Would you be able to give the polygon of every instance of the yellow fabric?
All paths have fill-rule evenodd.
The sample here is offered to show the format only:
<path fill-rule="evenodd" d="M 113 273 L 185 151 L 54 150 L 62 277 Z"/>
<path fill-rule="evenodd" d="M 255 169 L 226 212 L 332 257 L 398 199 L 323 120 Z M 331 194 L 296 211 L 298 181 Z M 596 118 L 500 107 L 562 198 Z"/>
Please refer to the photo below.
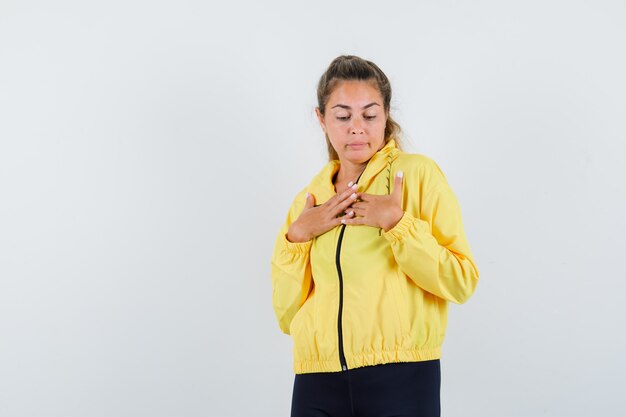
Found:
<path fill-rule="evenodd" d="M 358 183 L 358 192 L 382 195 L 393 192 L 395 173 L 403 170 L 402 208 L 405 212 L 398 224 L 387 232 L 375 227 L 360 225 L 346 225 L 341 247 L 340 263 L 343 279 L 343 303 L 342 320 L 344 352 L 348 368 L 394 362 L 420 361 L 440 358 L 447 322 L 447 302 L 464 303 L 474 292 L 479 276 L 463 227 L 460 206 L 443 173 L 433 160 L 423 155 L 400 152 L 392 139 L 371 158 Z M 341 225 L 307 242 L 294 244 L 286 239 L 287 228 L 303 212 L 306 192 L 313 193 L 317 204 L 322 204 L 335 194 L 332 178 L 339 168 L 339 161 L 332 161 L 325 166 L 295 198 L 276 240 L 271 265 L 273 307 L 281 330 L 293 337 L 294 373 L 301 373 L 341 371 L 338 342 L 339 281 L 335 257 Z"/>

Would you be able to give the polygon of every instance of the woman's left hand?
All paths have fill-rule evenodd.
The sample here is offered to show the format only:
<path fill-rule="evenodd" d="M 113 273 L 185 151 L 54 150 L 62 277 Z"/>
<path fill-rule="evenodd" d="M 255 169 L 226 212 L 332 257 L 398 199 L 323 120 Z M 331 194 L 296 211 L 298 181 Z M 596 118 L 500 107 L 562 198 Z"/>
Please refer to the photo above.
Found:
<path fill-rule="evenodd" d="M 354 217 L 349 219 L 343 219 L 341 222 L 348 225 L 367 225 L 381 228 L 386 232 L 395 226 L 403 216 L 404 212 L 401 206 L 402 199 L 403 177 L 401 170 L 396 175 L 394 182 L 394 191 L 389 195 L 377 195 L 362 193 L 357 193 L 357 201 L 350 205 L 345 211 L 347 214 L 354 211 Z"/>

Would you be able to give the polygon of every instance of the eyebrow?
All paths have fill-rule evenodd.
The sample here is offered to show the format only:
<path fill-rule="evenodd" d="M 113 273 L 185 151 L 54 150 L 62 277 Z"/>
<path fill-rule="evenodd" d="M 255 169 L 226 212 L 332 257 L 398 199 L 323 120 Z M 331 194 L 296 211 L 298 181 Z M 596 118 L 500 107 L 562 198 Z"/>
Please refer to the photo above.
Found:
<path fill-rule="evenodd" d="M 338 107 L 349 110 L 353 109 L 349 106 L 342 104 L 338 104 L 332 107 L 333 108 Z M 366 109 L 375 105 L 380 106 L 378 103 L 374 102 L 372 102 L 363 107 L 363 109 Z"/>

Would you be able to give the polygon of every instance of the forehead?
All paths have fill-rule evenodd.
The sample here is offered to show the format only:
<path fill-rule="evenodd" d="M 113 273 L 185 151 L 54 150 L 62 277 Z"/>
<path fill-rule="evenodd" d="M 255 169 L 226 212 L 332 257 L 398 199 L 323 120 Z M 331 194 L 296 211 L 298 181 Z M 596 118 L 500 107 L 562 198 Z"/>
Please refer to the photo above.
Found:
<path fill-rule="evenodd" d="M 382 97 L 376 85 L 375 81 L 352 80 L 348 81 L 340 81 L 333 89 L 331 93 L 327 104 L 329 108 L 337 104 L 343 104 L 352 107 L 361 107 L 371 103 L 375 102 L 382 106 Z"/>

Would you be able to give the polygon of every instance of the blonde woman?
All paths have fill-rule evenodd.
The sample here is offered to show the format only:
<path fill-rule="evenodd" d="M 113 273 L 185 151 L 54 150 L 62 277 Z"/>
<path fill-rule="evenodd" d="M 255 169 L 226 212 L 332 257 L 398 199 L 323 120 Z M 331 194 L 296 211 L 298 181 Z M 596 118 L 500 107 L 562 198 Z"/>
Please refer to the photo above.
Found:
<path fill-rule="evenodd" d="M 399 141 L 400 126 L 390 117 L 391 86 L 388 79 L 375 63 L 353 56 L 340 56 L 333 61 L 319 81 L 317 116 L 328 146 L 329 162 L 295 198 L 276 240 L 272 261 L 273 306 L 281 330 L 293 338 L 295 380 L 292 401 L 292 417 L 333 416 L 381 417 L 385 416 L 426 417 L 440 416 L 440 356 L 446 328 L 448 302 L 463 303 L 474 293 L 479 276 L 464 230 L 458 201 L 437 164 L 427 156 L 402 152 Z"/>

